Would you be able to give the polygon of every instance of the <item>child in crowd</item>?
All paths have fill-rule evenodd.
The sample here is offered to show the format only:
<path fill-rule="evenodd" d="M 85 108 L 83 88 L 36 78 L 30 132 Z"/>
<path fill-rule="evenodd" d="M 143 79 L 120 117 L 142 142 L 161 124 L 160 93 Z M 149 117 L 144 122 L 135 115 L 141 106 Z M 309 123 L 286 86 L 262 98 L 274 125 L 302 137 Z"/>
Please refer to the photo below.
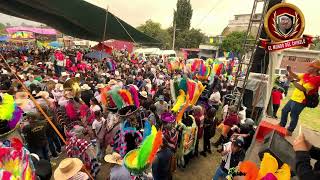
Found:
<path fill-rule="evenodd" d="M 273 111 L 273 117 L 276 118 L 277 118 L 277 112 L 280 106 L 281 101 L 283 98 L 283 94 L 280 89 L 281 88 L 274 87 L 272 91 L 272 95 Z"/>
<path fill-rule="evenodd" d="M 94 114 L 95 114 L 95 118 L 92 124 L 92 130 L 94 131 L 94 135 L 97 140 L 97 147 L 96 145 L 97 156 L 98 160 L 101 160 L 104 155 L 104 137 L 106 128 L 105 127 L 105 120 L 103 116 L 102 116 L 100 111 L 95 111 Z"/>
<path fill-rule="evenodd" d="M 206 153 L 207 152 L 211 154 L 211 148 L 210 139 L 215 136 L 216 120 L 215 118 L 216 114 L 216 110 L 215 108 L 211 108 L 207 111 L 207 115 L 205 119 L 204 120 L 204 128 L 203 145 L 203 150 L 200 154 L 204 156 L 205 157 L 207 156 Z"/>
<path fill-rule="evenodd" d="M 230 135 L 229 133 L 231 129 L 234 125 L 238 125 L 239 123 L 239 117 L 237 113 L 237 109 L 236 106 L 229 106 L 228 111 L 228 112 L 225 119 L 222 123 L 223 123 L 222 128 L 222 133 L 220 137 L 216 143 L 214 143 L 214 146 L 217 147 L 226 141 Z"/>

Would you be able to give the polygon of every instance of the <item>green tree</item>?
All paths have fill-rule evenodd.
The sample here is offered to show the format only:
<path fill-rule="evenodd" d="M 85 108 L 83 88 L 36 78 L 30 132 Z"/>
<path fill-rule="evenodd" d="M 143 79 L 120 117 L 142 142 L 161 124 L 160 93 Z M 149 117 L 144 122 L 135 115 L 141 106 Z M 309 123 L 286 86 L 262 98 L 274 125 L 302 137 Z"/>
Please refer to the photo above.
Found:
<path fill-rule="evenodd" d="M 1 36 L 2 34 L 6 34 L 6 26 L 2 23 L 0 23 L 0 32 Z"/>
<path fill-rule="evenodd" d="M 312 45 L 311 43 L 310 49 L 313 50 L 320 50 L 320 39 L 318 38 L 312 42 L 314 43 Z"/>
<path fill-rule="evenodd" d="M 178 0 L 177 3 L 176 8 L 177 6 L 177 10 L 174 11 L 174 21 L 176 24 L 176 29 L 178 29 L 181 31 L 189 30 L 191 25 L 191 20 L 193 12 L 192 7 L 190 1 L 191 0 Z"/>
<path fill-rule="evenodd" d="M 198 48 L 200 44 L 204 42 L 206 37 L 201 31 L 200 29 L 196 29 L 192 28 L 192 29 L 184 31 L 180 33 L 179 34 L 176 38 L 176 44 L 175 46 L 177 49 L 182 48 Z"/>
<path fill-rule="evenodd" d="M 243 32 L 235 31 L 226 36 L 223 40 L 221 46 L 221 48 L 225 51 L 239 53 L 243 53 L 243 49 L 242 49 L 243 44 L 246 34 L 246 32 Z M 253 37 L 251 36 L 248 38 L 252 39 Z"/>
<path fill-rule="evenodd" d="M 171 38 L 169 33 L 166 29 L 162 29 L 160 23 L 154 22 L 151 20 L 147 20 L 145 23 L 137 27 L 137 29 L 146 34 L 160 41 L 161 43 L 161 48 L 167 49 L 170 48 L 170 42 L 172 38 Z"/>

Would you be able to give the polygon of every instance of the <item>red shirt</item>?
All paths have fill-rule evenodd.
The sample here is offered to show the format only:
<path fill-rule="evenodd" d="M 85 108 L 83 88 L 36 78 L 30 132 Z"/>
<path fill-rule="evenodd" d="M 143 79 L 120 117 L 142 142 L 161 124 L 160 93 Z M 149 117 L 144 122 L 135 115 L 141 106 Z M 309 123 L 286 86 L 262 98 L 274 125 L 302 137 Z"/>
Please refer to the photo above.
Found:
<path fill-rule="evenodd" d="M 272 93 L 272 100 L 273 104 L 279 105 L 282 98 L 283 98 L 282 93 L 278 90 L 274 90 Z"/>
<path fill-rule="evenodd" d="M 223 124 L 231 127 L 234 125 L 240 124 L 239 123 L 239 116 L 236 114 L 228 114 L 226 118 L 223 122 Z"/>

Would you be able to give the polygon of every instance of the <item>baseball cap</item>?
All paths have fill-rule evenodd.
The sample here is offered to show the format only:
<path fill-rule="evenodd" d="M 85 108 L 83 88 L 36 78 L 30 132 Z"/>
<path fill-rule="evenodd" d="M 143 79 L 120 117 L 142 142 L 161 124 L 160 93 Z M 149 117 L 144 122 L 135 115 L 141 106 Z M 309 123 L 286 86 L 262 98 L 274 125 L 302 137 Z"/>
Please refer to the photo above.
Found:
<path fill-rule="evenodd" d="M 232 141 L 235 145 L 241 148 L 244 146 L 244 139 L 241 137 L 240 137 L 236 138 L 236 139 Z"/>

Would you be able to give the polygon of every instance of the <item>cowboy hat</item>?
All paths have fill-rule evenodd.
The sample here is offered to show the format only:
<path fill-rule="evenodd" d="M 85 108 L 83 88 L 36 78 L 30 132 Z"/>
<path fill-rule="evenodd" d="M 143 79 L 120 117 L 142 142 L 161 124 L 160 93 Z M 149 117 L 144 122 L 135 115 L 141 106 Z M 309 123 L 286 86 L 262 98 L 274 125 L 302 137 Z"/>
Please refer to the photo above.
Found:
<path fill-rule="evenodd" d="M 63 160 L 62 160 L 59 165 L 57 169 L 55 170 L 54 175 L 54 179 L 57 180 L 66 180 L 72 177 L 78 173 L 81 169 L 83 165 L 82 161 L 80 159 L 76 158 L 67 158 Z"/>
<path fill-rule="evenodd" d="M 80 74 L 78 73 L 74 76 L 80 78 Z"/>
<path fill-rule="evenodd" d="M 139 93 L 142 97 L 147 98 L 148 97 L 148 93 L 145 91 L 141 91 L 143 92 L 139 92 Z"/>
<path fill-rule="evenodd" d="M 59 83 L 58 83 L 56 84 L 55 85 L 55 90 L 58 90 L 63 91 L 63 84 Z"/>
<path fill-rule="evenodd" d="M 113 79 L 111 79 L 108 83 L 108 85 L 116 85 L 117 83 L 117 81 Z"/>
<path fill-rule="evenodd" d="M 168 112 L 163 113 L 161 115 L 161 119 L 162 121 L 167 123 L 171 123 L 175 122 L 175 117 L 172 113 Z"/>
<path fill-rule="evenodd" d="M 109 154 L 104 157 L 104 160 L 108 163 L 122 165 L 123 161 L 121 155 L 115 152 L 111 153 L 113 154 Z"/>
<path fill-rule="evenodd" d="M 83 84 L 85 85 L 81 86 L 81 90 L 90 90 L 92 88 L 87 84 Z"/>
<path fill-rule="evenodd" d="M 96 87 L 98 89 L 104 88 L 106 86 L 103 84 L 97 84 Z"/>
<path fill-rule="evenodd" d="M 38 97 L 49 98 L 49 93 L 45 91 L 39 91 L 41 92 L 37 93 L 35 97 Z"/>

